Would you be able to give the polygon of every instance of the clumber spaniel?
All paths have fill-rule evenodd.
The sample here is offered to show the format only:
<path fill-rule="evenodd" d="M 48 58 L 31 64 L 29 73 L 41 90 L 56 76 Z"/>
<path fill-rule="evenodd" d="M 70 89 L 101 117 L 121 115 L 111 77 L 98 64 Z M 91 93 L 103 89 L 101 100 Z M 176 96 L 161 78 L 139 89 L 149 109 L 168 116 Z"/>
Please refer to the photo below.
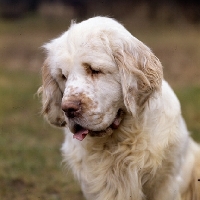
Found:
<path fill-rule="evenodd" d="M 72 170 L 79 182 L 85 197 L 90 200 L 200 200 L 200 194 L 200 147 L 190 138 L 184 121 L 181 115 L 180 105 L 177 98 L 167 82 L 163 79 L 162 66 L 159 60 L 146 45 L 131 35 L 123 26 L 113 19 L 102 17 L 94 17 L 77 24 L 73 22 L 68 31 L 44 46 L 47 53 L 47 57 L 43 67 L 43 85 L 39 90 L 42 94 L 43 114 L 51 124 L 64 128 L 66 136 L 62 149 L 64 159 Z"/>

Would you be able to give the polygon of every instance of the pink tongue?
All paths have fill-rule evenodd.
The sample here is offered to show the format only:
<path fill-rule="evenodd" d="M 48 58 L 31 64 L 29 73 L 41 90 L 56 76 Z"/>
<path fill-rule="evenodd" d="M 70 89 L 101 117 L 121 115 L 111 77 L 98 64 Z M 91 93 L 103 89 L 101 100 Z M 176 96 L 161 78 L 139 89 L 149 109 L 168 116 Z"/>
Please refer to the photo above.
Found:
<path fill-rule="evenodd" d="M 114 129 L 117 129 L 119 127 L 121 120 L 121 118 L 116 118 L 112 124 L 111 123 L 111 127 Z"/>
<path fill-rule="evenodd" d="M 80 141 L 81 141 L 85 138 L 89 131 L 87 129 L 83 129 L 79 131 L 74 134 L 73 137 L 74 138 Z"/>

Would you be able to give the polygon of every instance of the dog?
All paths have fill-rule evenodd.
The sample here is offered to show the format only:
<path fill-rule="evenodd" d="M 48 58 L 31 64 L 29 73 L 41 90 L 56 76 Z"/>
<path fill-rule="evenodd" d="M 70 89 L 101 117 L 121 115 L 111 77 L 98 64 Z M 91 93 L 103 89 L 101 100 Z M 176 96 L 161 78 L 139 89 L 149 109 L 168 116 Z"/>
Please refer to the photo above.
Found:
<path fill-rule="evenodd" d="M 42 95 L 42 113 L 50 124 L 63 128 L 65 132 L 65 139 L 62 149 L 63 159 L 68 165 L 79 182 L 86 199 L 91 200 L 200 200 L 200 147 L 189 135 L 185 122 L 181 115 L 180 103 L 170 86 L 163 78 L 162 64 L 147 46 L 133 36 L 120 23 L 113 19 L 105 17 L 94 17 L 79 23 L 73 22 L 68 30 L 59 37 L 44 45 L 47 56 L 42 69 L 43 83 L 39 90 Z"/>

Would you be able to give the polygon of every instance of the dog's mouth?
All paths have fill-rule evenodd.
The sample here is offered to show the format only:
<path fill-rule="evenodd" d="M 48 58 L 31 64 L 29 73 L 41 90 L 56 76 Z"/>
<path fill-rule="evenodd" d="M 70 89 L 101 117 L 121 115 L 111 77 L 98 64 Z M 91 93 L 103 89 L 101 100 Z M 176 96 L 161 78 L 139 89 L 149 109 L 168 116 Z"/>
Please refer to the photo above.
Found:
<path fill-rule="evenodd" d="M 73 134 L 74 132 L 73 138 L 78 139 L 76 140 L 82 141 L 88 134 L 93 137 L 102 137 L 107 135 L 111 135 L 113 133 L 113 129 L 117 129 L 119 126 L 123 118 L 124 112 L 120 109 L 119 109 L 116 116 L 110 126 L 108 127 L 104 130 L 98 131 L 90 130 L 84 127 L 77 123 L 73 124 L 71 128 L 70 129 Z"/>

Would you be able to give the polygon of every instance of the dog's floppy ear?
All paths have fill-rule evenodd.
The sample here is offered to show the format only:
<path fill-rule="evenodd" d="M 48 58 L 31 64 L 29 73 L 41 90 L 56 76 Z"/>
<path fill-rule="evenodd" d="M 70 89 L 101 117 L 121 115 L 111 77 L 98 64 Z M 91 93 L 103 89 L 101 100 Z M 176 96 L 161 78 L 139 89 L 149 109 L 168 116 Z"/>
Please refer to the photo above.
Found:
<path fill-rule="evenodd" d="M 162 66 L 160 62 L 157 57 L 153 54 L 149 48 L 141 42 L 129 34 L 127 37 L 125 36 L 122 38 L 115 41 L 112 46 L 113 55 L 116 63 L 117 63 L 119 70 L 124 98 L 124 102 L 126 107 L 128 111 L 135 115 L 138 107 L 141 108 L 147 102 L 149 98 L 155 91 L 159 91 L 161 87 L 162 78 L 163 78 Z"/>
<path fill-rule="evenodd" d="M 66 124 L 63 111 L 61 109 L 62 92 L 61 91 L 58 85 L 58 84 L 52 76 L 50 72 L 50 67 L 49 69 L 48 61 L 45 61 L 42 70 L 42 79 L 43 85 L 38 89 L 38 93 L 41 94 L 42 94 L 42 113 L 50 124 L 61 127 L 66 125 Z"/>

